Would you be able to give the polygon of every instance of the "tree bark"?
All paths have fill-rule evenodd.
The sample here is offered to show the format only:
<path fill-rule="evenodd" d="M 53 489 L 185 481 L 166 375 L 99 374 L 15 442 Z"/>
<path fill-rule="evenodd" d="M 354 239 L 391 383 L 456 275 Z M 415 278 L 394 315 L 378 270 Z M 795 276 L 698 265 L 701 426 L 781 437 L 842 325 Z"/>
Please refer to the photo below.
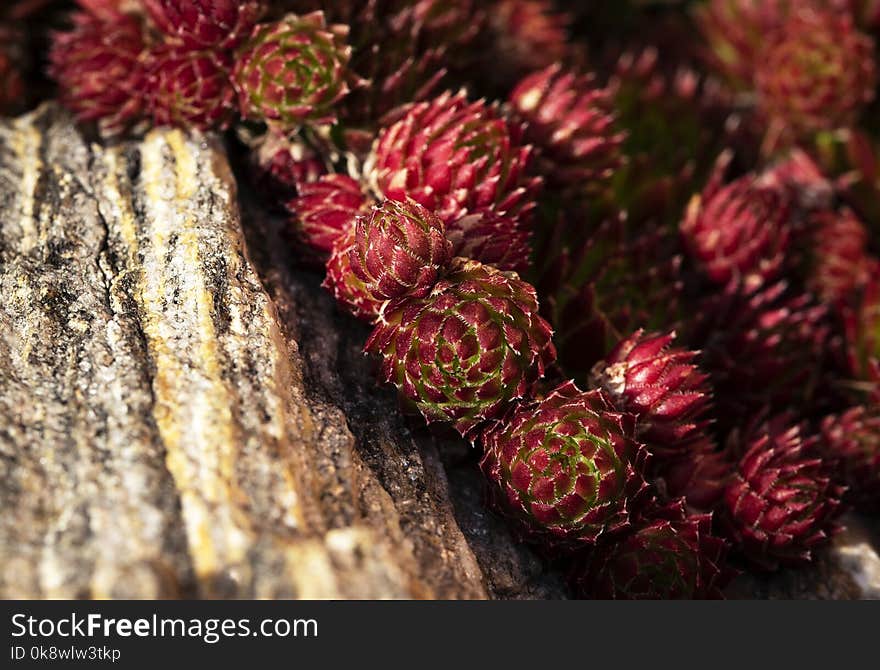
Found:
<path fill-rule="evenodd" d="M 367 330 L 336 310 L 313 273 L 299 269 L 274 220 L 251 193 L 239 194 L 224 150 L 215 138 L 156 129 L 141 141 L 105 146 L 88 141 L 59 109 L 50 104 L 0 127 L 0 598 L 164 598 L 187 597 L 304 598 L 555 598 L 568 596 L 559 572 L 513 538 L 503 524 L 483 508 L 480 481 L 469 446 L 437 437 L 400 415 L 393 393 L 376 385 L 373 363 L 360 352 Z M 735 595 L 830 597 L 880 596 L 877 568 L 876 531 L 857 524 L 865 536 L 839 543 L 814 569 L 798 572 L 795 586 L 764 580 L 741 581 Z"/>

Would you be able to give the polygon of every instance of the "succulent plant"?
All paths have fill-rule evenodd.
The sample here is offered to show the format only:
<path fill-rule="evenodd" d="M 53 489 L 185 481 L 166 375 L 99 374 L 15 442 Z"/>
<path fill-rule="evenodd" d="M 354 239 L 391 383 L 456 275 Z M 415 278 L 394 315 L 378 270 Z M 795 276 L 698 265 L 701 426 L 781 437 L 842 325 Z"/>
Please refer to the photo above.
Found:
<path fill-rule="evenodd" d="M 352 223 L 335 239 L 325 265 L 326 272 L 324 281 L 322 285 L 332 293 L 339 306 L 357 318 L 370 323 L 375 322 L 381 313 L 384 301 L 376 299 L 365 283 L 352 271 L 351 260 L 357 245 L 355 227 Z"/>
<path fill-rule="evenodd" d="M 756 63 L 755 82 L 760 104 L 766 115 L 784 131 L 795 135 L 851 126 L 861 111 L 874 97 L 876 74 L 873 39 L 856 29 L 850 13 L 805 7 L 789 13 L 780 28 L 779 35 L 765 42 Z"/>
<path fill-rule="evenodd" d="M 776 34 L 789 13 L 790 0 L 709 0 L 696 8 L 695 13 L 699 29 L 710 48 L 708 54 L 710 62 L 732 82 L 742 88 L 751 89 L 757 65 L 765 41 Z M 808 0 L 805 5 L 814 1 Z"/>
<path fill-rule="evenodd" d="M 222 49 L 234 48 L 247 36 L 266 9 L 266 2 L 262 0 L 143 0 L 143 4 L 156 26 L 169 37 L 188 48 L 201 49 L 215 47 Z"/>
<path fill-rule="evenodd" d="M 675 337 L 674 333 L 646 333 L 641 329 L 620 342 L 605 359 L 594 367 L 591 377 L 594 386 L 603 390 L 617 409 L 638 416 L 637 435 L 648 447 L 655 460 L 679 457 L 687 453 L 688 442 L 702 437 L 707 422 L 706 413 L 712 397 L 707 375 L 700 371 L 695 362 L 696 352 L 670 346 Z"/>
<path fill-rule="evenodd" d="M 581 392 L 572 382 L 566 382 L 540 401 L 521 404 L 502 424 L 487 431 L 483 438 L 484 455 L 480 465 L 489 483 L 492 498 L 499 511 L 512 520 L 524 538 L 555 547 L 573 547 L 591 545 L 604 536 L 619 532 L 629 526 L 633 508 L 638 506 L 647 486 L 642 476 L 647 452 L 633 437 L 632 417 L 616 412 L 600 391 Z"/>
<path fill-rule="evenodd" d="M 780 410 L 805 408 L 822 389 L 819 383 L 829 352 L 830 327 L 828 309 L 809 294 L 799 292 L 783 281 L 750 292 L 719 293 L 703 299 L 689 325 L 695 330 L 688 339 L 692 347 L 702 349 L 701 367 L 709 373 L 715 393 L 716 417 L 722 426 L 729 428 L 767 406 Z"/>
<path fill-rule="evenodd" d="M 414 201 L 400 202 L 388 200 L 372 209 L 371 214 L 358 217 L 355 226 L 355 242 L 350 261 L 354 273 L 364 284 L 368 292 L 377 300 L 383 301 L 406 296 L 421 298 L 429 293 L 451 259 L 451 245 L 445 236 L 445 225 L 439 218 Z"/>
<path fill-rule="evenodd" d="M 534 203 L 538 180 L 527 176 L 526 172 L 531 155 L 531 147 L 520 145 L 518 129 L 507 122 L 498 108 L 481 101 L 469 103 L 463 92 L 452 94 L 447 92 L 429 101 L 412 105 L 402 112 L 399 120 L 380 131 L 365 168 L 368 180 L 378 197 L 396 200 L 412 199 L 438 214 L 448 226 L 465 215 L 488 211 L 507 216 L 519 223 Z"/>
<path fill-rule="evenodd" d="M 515 218 L 490 211 L 483 211 L 463 216 L 446 226 L 446 235 L 453 245 L 453 255 L 473 259 L 500 269 L 521 272 L 528 270 L 531 265 L 531 230 Z"/>
<path fill-rule="evenodd" d="M 542 68 L 568 59 L 568 31 L 572 18 L 567 14 L 556 10 L 551 0 L 495 0 L 490 12 L 490 28 L 492 32 L 495 58 L 494 67 L 503 67 L 511 71 L 510 76 L 519 76 L 526 72 Z"/>
<path fill-rule="evenodd" d="M 782 272 L 791 233 L 791 209 L 786 192 L 757 185 L 753 175 L 746 175 L 723 187 L 709 186 L 701 196 L 695 196 L 688 207 L 680 228 L 686 247 L 706 277 L 718 284 L 725 285 L 734 280 L 748 290 L 753 290 L 779 277 Z"/>
<path fill-rule="evenodd" d="M 783 417 L 765 423 L 745 439 L 745 451 L 724 494 L 724 503 L 721 515 L 723 526 L 737 549 L 755 566 L 767 570 L 774 570 L 783 565 L 798 565 L 810 560 L 812 550 L 826 541 L 836 530 L 834 521 L 839 509 L 841 489 L 831 483 L 821 459 L 808 456 L 816 439 L 805 437 L 799 425 L 788 425 Z"/>
<path fill-rule="evenodd" d="M 825 417 L 821 426 L 820 452 L 823 458 L 832 463 L 839 483 L 847 487 L 844 500 L 860 510 L 873 513 L 880 510 L 880 415 L 876 407 L 855 406 L 838 415 Z"/>
<path fill-rule="evenodd" d="M 784 160 L 779 161 L 759 176 L 757 181 L 760 187 L 787 193 L 787 200 L 792 206 L 793 233 L 788 251 L 791 277 L 801 281 L 806 288 L 823 302 L 838 311 L 863 289 L 878 272 L 877 259 L 871 254 L 870 233 L 862 217 L 851 207 L 840 203 L 846 200 L 840 180 L 833 180 L 826 176 L 820 166 L 804 151 L 795 148 Z"/>
<path fill-rule="evenodd" d="M 335 241 L 344 233 L 354 229 L 354 222 L 357 216 L 368 211 L 369 201 L 358 182 L 346 175 L 335 173 L 322 176 L 314 181 L 298 185 L 298 194 L 287 205 L 292 214 L 298 237 L 310 247 L 322 255 L 328 254 L 333 248 Z"/>
<path fill-rule="evenodd" d="M 868 251 L 868 230 L 851 209 L 844 207 L 839 210 L 821 210 L 813 214 L 810 219 L 811 242 L 809 252 L 809 274 L 807 280 L 807 287 L 827 304 L 840 305 L 846 302 L 869 282 L 872 276 L 880 276 L 876 260 Z"/>
<path fill-rule="evenodd" d="M 147 63 L 148 71 L 146 105 L 155 125 L 173 125 L 207 130 L 226 128 L 235 114 L 234 93 L 229 78 L 229 71 L 232 63 L 229 55 L 217 50 L 196 51 L 179 47 L 163 45 L 150 51 Z"/>
<path fill-rule="evenodd" d="M 625 135 L 617 129 L 610 93 L 597 85 L 593 76 L 576 74 L 558 64 L 554 64 L 521 80 L 510 95 L 510 103 L 514 111 L 525 123 L 525 139 L 540 150 L 541 172 L 554 184 L 590 191 L 606 183 L 623 162 L 621 147 Z"/>
<path fill-rule="evenodd" d="M 654 510 L 619 541 L 603 543 L 576 561 L 571 576 L 576 589 L 583 596 L 594 599 L 656 600 L 661 599 L 723 599 L 723 590 L 733 573 L 725 564 L 728 550 L 727 542 L 711 535 L 711 514 L 688 514 L 683 501 L 679 500 Z"/>
<path fill-rule="evenodd" d="M 341 25 L 327 25 L 322 12 L 315 12 L 303 16 L 289 15 L 277 22 L 258 24 L 238 51 L 232 78 L 237 92 L 240 111 L 244 118 L 264 122 L 281 133 L 291 133 L 304 123 L 321 124 L 333 122 L 337 116 L 333 106 L 346 96 L 354 79 L 348 70 L 351 48 L 344 43 L 349 29 Z"/>
<path fill-rule="evenodd" d="M 136 19 L 126 16 L 111 23 L 104 23 L 83 11 L 72 15 L 72 31 L 54 34 L 49 55 L 50 74 L 59 83 L 59 95 L 63 104 L 74 112 L 80 121 L 99 121 L 103 130 L 111 134 L 121 132 L 141 117 L 144 106 L 144 93 L 146 89 L 146 55 L 141 25 Z"/>
<path fill-rule="evenodd" d="M 555 358 L 550 326 L 540 317 L 534 288 L 511 273 L 506 273 L 475 261 L 456 258 L 445 275 L 424 298 L 407 298 L 386 303 L 366 346 L 366 351 L 381 355 L 384 380 L 395 384 L 404 399 L 415 406 L 429 422 L 450 422 L 464 436 L 473 438 L 485 422 L 498 419 L 512 402 L 527 396 Z"/>

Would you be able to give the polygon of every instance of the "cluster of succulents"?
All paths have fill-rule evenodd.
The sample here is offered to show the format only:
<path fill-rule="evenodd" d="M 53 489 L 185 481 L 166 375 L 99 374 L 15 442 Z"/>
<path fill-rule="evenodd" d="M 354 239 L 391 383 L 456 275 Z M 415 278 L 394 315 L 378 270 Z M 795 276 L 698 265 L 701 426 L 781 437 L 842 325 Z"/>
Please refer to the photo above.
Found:
<path fill-rule="evenodd" d="M 105 134 L 117 134 L 144 125 L 177 125 L 206 130 L 223 130 L 237 119 L 263 123 L 282 134 L 293 133 L 304 125 L 323 125 L 335 120 L 334 106 L 359 82 L 347 69 L 352 47 L 346 44 L 347 26 L 328 24 L 322 11 L 283 15 L 271 20 L 271 4 L 265 0 L 80 0 L 78 9 L 69 17 L 69 29 L 55 34 L 49 55 L 51 76 L 59 83 L 60 98 L 83 121 L 97 121 Z"/>
<path fill-rule="evenodd" d="M 491 505 L 520 537 L 566 567 L 575 594 L 606 598 L 718 598 L 737 569 L 770 571 L 808 563 L 835 533 L 846 508 L 876 514 L 880 504 L 880 210 L 872 205 L 880 191 L 880 129 L 867 120 L 877 87 L 874 38 L 880 20 L 857 4 L 830 0 L 707 0 L 646 10 L 625 2 L 608 12 L 541 0 L 251 1 L 247 0 L 81 0 L 66 29 L 54 35 L 49 61 L 60 99 L 84 122 L 96 122 L 105 133 L 139 132 L 145 121 L 208 130 L 236 129 L 228 137 L 249 147 L 256 182 L 284 219 L 286 237 L 309 266 L 324 265 L 325 285 L 343 309 L 371 326 L 365 349 L 378 360 L 382 380 L 397 387 L 404 406 L 434 426 L 446 425 L 474 445 Z M 656 27 L 690 36 L 671 40 Z"/>

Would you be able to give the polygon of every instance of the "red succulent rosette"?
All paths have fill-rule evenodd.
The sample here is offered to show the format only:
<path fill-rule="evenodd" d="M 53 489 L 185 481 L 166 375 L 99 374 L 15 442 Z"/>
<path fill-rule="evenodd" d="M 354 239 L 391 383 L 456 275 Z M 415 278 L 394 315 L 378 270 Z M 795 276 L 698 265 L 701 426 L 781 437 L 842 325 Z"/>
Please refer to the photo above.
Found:
<path fill-rule="evenodd" d="M 539 149 L 542 172 L 550 183 L 589 191 L 606 182 L 624 162 L 621 146 L 626 135 L 617 129 L 611 92 L 596 85 L 593 75 L 578 75 L 557 63 L 545 69 L 527 76 L 519 82 L 509 97 L 514 113 L 525 122 L 524 139 Z"/>
<path fill-rule="evenodd" d="M 254 169 L 254 181 L 260 190 L 280 207 L 285 208 L 294 203 L 302 185 L 315 182 L 327 173 L 327 168 L 319 155 L 302 141 L 292 141 L 283 135 L 267 132 L 264 136 L 257 140 L 251 150 L 250 159 Z"/>
<path fill-rule="evenodd" d="M 655 458 L 674 458 L 686 452 L 688 441 L 702 437 L 707 424 L 706 413 L 712 399 L 707 377 L 695 364 L 696 352 L 670 346 L 675 337 L 674 333 L 649 333 L 639 330 L 620 342 L 605 359 L 594 367 L 592 375 L 593 385 L 605 391 L 619 410 L 636 415 L 638 419 L 637 430 L 640 440 L 644 441 Z"/>
<path fill-rule="evenodd" d="M 196 51 L 178 47 L 162 45 L 151 51 L 148 61 L 147 108 L 155 125 L 174 125 L 209 130 L 226 128 L 233 119 L 235 108 L 235 95 L 228 77 L 233 58 L 229 54 L 216 50 Z"/>
<path fill-rule="evenodd" d="M 782 271 L 791 231 L 791 209 L 787 193 L 781 190 L 759 186 L 753 176 L 748 175 L 718 189 L 712 183 L 702 195 L 692 199 L 680 228 L 685 245 L 704 273 L 713 282 L 724 285 L 734 281 L 741 283 L 748 291 L 779 277 Z"/>
<path fill-rule="evenodd" d="M 422 297 L 429 293 L 451 259 L 451 246 L 445 235 L 445 226 L 438 217 L 413 201 L 399 202 L 389 200 L 373 208 L 369 215 L 358 217 L 355 226 L 355 245 L 350 260 L 353 271 L 375 299 L 384 301 L 405 296 Z"/>
<path fill-rule="evenodd" d="M 103 22 L 84 12 L 73 14 L 73 30 L 54 34 L 49 55 L 49 73 L 58 83 L 61 102 L 75 113 L 79 121 L 98 121 L 107 133 L 121 132 L 139 118 L 143 112 L 147 78 L 146 55 L 141 25 L 135 18 L 123 16 L 111 23 Z"/>
<path fill-rule="evenodd" d="M 696 333 L 690 341 L 702 350 L 701 367 L 709 373 L 715 394 L 716 419 L 728 429 L 766 406 L 780 410 L 805 406 L 817 393 L 818 380 L 829 357 L 831 328 L 828 307 L 818 303 L 812 294 L 795 291 L 784 280 L 751 292 L 735 291 L 716 294 L 704 299 L 690 324 Z"/>
<path fill-rule="evenodd" d="M 718 449 L 712 437 L 705 435 L 689 442 L 677 457 L 668 459 L 657 467 L 658 486 L 668 498 L 684 498 L 689 508 L 704 511 L 712 510 L 718 507 L 733 473 L 733 466 L 726 452 Z"/>
<path fill-rule="evenodd" d="M 569 54 L 568 31 L 572 18 L 569 14 L 557 11 L 552 0 L 498 0 L 491 8 L 489 26 L 493 34 L 498 63 L 493 65 L 510 69 L 515 74 L 545 67 L 556 62 L 565 61 Z"/>
<path fill-rule="evenodd" d="M 369 211 L 369 201 L 358 182 L 344 174 L 328 174 L 310 182 L 299 184 L 297 196 L 289 202 L 287 206 L 294 218 L 294 224 L 298 235 L 308 246 L 325 255 L 331 251 L 338 237 L 354 227 L 356 217 Z"/>
<path fill-rule="evenodd" d="M 499 269 L 521 272 L 530 269 L 532 251 L 530 243 L 532 233 L 529 227 L 524 226 L 520 220 L 513 216 L 498 214 L 490 210 L 485 210 L 467 215 L 455 220 L 446 226 L 446 235 L 453 245 L 453 255 L 472 259 Z"/>
<path fill-rule="evenodd" d="M 412 199 L 436 213 L 448 225 L 466 215 L 488 210 L 521 221 L 533 205 L 539 181 L 526 175 L 532 149 L 519 143 L 519 131 L 505 120 L 499 109 L 482 101 L 468 102 L 463 92 L 453 94 L 448 92 L 429 101 L 409 106 L 397 121 L 381 130 L 367 161 L 366 174 L 378 197 L 396 200 Z"/>
<path fill-rule="evenodd" d="M 170 38 L 188 48 L 200 49 L 216 47 L 222 49 L 234 48 L 246 37 L 265 11 L 267 3 L 263 0 L 142 0 L 145 8 L 156 26 Z"/>
<path fill-rule="evenodd" d="M 525 538 L 551 546 L 575 547 L 593 544 L 603 536 L 621 531 L 630 524 L 632 506 L 646 491 L 643 473 L 647 451 L 634 439 L 632 417 L 616 411 L 600 391 L 581 392 L 572 382 L 566 382 L 540 401 L 523 403 L 500 425 L 487 431 L 482 439 L 484 451 L 481 468 L 488 481 L 492 498 L 499 510 L 513 522 Z"/>
<path fill-rule="evenodd" d="M 264 122 L 281 133 L 291 133 L 304 123 L 319 124 L 332 123 L 336 118 L 335 105 L 348 94 L 354 79 L 348 68 L 352 48 L 344 43 L 348 35 L 348 26 L 327 24 L 321 11 L 301 16 L 291 14 L 276 22 L 257 25 L 237 53 L 232 77 L 238 96 L 240 112 L 244 118 Z"/>
<path fill-rule="evenodd" d="M 868 512 L 880 512 L 880 410 L 875 406 L 856 406 L 836 416 L 828 416 L 822 421 L 820 447 L 822 456 L 832 464 L 840 482 L 848 487 L 845 500 L 860 510 Z"/>
<path fill-rule="evenodd" d="M 712 65 L 740 88 L 751 88 L 763 45 L 769 39 L 776 34 L 789 13 L 790 0 L 709 0 L 697 7 L 695 14 L 698 27 L 709 47 L 707 55 Z"/>
<path fill-rule="evenodd" d="M 864 107 L 875 97 L 876 71 L 873 40 L 855 27 L 851 13 L 814 7 L 802 7 L 788 13 L 777 34 L 766 40 L 759 51 L 755 69 L 755 82 L 760 104 L 767 116 L 789 132 L 799 134 L 851 126 Z"/>
<path fill-rule="evenodd" d="M 781 160 L 775 163 L 760 175 L 757 183 L 762 187 L 788 191 L 791 195 L 791 200 L 800 214 L 808 214 L 818 210 L 832 208 L 835 195 L 835 185 L 824 173 L 822 169 L 808 153 L 795 147 Z"/>
<path fill-rule="evenodd" d="M 737 549 L 756 567 L 773 571 L 781 565 L 797 565 L 810 561 L 813 549 L 827 541 L 836 529 L 834 521 L 839 511 L 841 489 L 830 481 L 823 460 L 808 455 L 816 440 L 804 437 L 801 426 L 790 426 L 783 418 L 766 423 L 746 438 L 744 453 L 724 494 L 724 502 L 720 517 L 727 533 Z"/>
<path fill-rule="evenodd" d="M 575 589 L 584 597 L 595 599 L 651 600 L 720 599 L 724 597 L 723 590 L 734 573 L 726 567 L 727 543 L 711 534 L 711 514 L 688 514 L 684 501 L 678 499 L 664 507 L 653 509 L 637 522 L 629 533 L 617 540 L 602 543 L 577 560 L 571 574 Z"/>
<path fill-rule="evenodd" d="M 387 303 L 366 346 L 367 351 L 382 356 L 383 379 L 396 385 L 403 399 L 417 408 L 428 422 L 450 422 L 465 437 L 473 438 L 485 422 L 499 419 L 512 402 L 528 396 L 546 369 L 555 359 L 550 326 L 539 315 L 535 289 L 517 276 L 471 260 L 456 258 L 445 275 L 424 298 L 407 298 Z"/>
<path fill-rule="evenodd" d="M 866 286 L 873 276 L 880 276 L 878 262 L 868 251 L 869 237 L 868 230 L 851 209 L 845 207 L 838 210 L 822 210 L 813 214 L 810 219 L 811 242 L 809 252 L 809 275 L 807 279 L 807 286 L 825 302 L 834 305 L 842 305 L 848 302 L 856 292 Z"/>

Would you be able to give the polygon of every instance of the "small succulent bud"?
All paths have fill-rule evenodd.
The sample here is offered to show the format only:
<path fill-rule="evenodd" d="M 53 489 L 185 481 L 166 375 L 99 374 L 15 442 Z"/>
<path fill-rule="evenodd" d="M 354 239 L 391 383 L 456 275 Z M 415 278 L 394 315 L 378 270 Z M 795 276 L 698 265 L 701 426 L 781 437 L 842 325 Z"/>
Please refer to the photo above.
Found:
<path fill-rule="evenodd" d="M 632 417 L 615 411 L 600 391 L 581 392 L 570 381 L 556 389 L 540 402 L 524 403 L 501 425 L 486 432 L 483 439 L 484 452 L 481 467 L 489 482 L 492 497 L 499 510 L 512 520 L 525 538 L 554 546 L 574 547 L 593 544 L 605 535 L 621 531 L 630 523 L 632 505 L 647 489 L 642 475 L 647 451 L 633 439 Z"/>
<path fill-rule="evenodd" d="M 524 175 L 532 152 L 529 147 L 520 146 L 516 132 L 502 116 L 498 109 L 481 101 L 469 104 L 463 92 L 456 94 L 446 93 L 427 102 L 411 105 L 397 122 L 381 130 L 367 162 L 366 172 L 374 191 L 382 198 L 401 201 L 410 198 L 436 213 L 448 225 L 468 214 L 487 211 L 517 219 L 533 204 L 538 182 Z"/>
<path fill-rule="evenodd" d="M 157 27 L 168 36 L 179 42 L 188 48 L 200 49 L 213 47 L 232 48 L 238 45 L 247 35 L 264 12 L 266 3 L 262 0 L 143 0 L 143 4 Z"/>
<path fill-rule="evenodd" d="M 336 115 L 333 106 L 348 93 L 351 76 L 347 69 L 352 49 L 344 44 L 349 28 L 339 25 L 327 26 L 322 11 L 301 16 L 289 15 L 280 21 L 257 25 L 239 51 L 233 73 L 233 82 L 237 91 L 241 113 L 244 118 L 265 122 L 282 133 L 292 132 L 305 122 L 317 124 L 334 122 Z"/>
<path fill-rule="evenodd" d="M 226 128 L 233 118 L 234 110 L 234 92 L 228 78 L 231 61 L 230 55 L 217 50 L 195 51 L 177 47 L 161 45 L 151 51 L 148 60 L 147 106 L 155 125 L 174 125 L 208 130 Z"/>
<path fill-rule="evenodd" d="M 557 64 L 524 77 L 509 96 L 514 112 L 525 121 L 525 139 L 539 149 L 543 173 L 554 184 L 587 190 L 594 189 L 608 180 L 623 163 L 621 148 L 625 135 L 617 129 L 611 94 L 596 85 L 593 76 L 579 76 Z"/>
<path fill-rule="evenodd" d="M 491 211 L 483 211 L 464 216 L 447 225 L 446 235 L 453 245 L 453 255 L 473 259 L 500 269 L 520 272 L 528 270 L 531 264 L 531 231 L 520 218 L 497 214 Z"/>
<path fill-rule="evenodd" d="M 701 437 L 707 421 L 705 417 L 711 398 L 707 375 L 701 372 L 694 362 L 697 353 L 671 346 L 675 333 L 653 334 L 640 330 L 619 343 L 605 359 L 594 367 L 591 377 L 594 386 L 603 390 L 618 410 L 636 415 L 638 419 L 637 432 L 640 440 L 646 443 L 655 459 L 680 457 L 686 450 L 688 441 Z"/>
<path fill-rule="evenodd" d="M 790 235 L 790 206 L 785 193 L 778 190 L 757 186 L 753 177 L 748 175 L 716 190 L 710 186 L 704 194 L 692 200 L 680 229 L 686 246 L 705 274 L 713 282 L 724 285 L 736 280 L 748 289 L 754 289 L 780 276 Z"/>
<path fill-rule="evenodd" d="M 330 174 L 323 176 L 312 182 L 301 184 L 298 189 L 299 194 L 287 205 L 294 217 L 298 235 L 308 245 L 322 254 L 330 253 L 338 237 L 349 230 L 354 230 L 354 221 L 358 215 L 367 212 L 369 203 L 358 182 L 345 175 L 339 174 Z"/>
<path fill-rule="evenodd" d="M 854 505 L 857 509 L 868 512 L 877 512 L 880 508 L 880 413 L 874 408 L 860 406 L 854 407 L 839 415 L 826 417 L 822 422 L 820 443 L 822 456 L 835 466 L 834 471 L 840 474 L 841 483 L 847 486 L 846 501 Z"/>
<path fill-rule="evenodd" d="M 428 294 L 451 259 L 450 244 L 444 235 L 445 227 L 441 219 L 413 201 L 404 202 L 386 201 L 372 209 L 370 214 L 358 218 L 355 225 L 355 243 L 350 260 L 353 272 L 361 279 L 372 296 L 381 301 L 407 296 L 420 298 Z"/>
<path fill-rule="evenodd" d="M 474 261 L 455 258 L 446 274 L 425 298 L 408 298 L 387 303 L 365 349 L 381 356 L 384 380 L 395 384 L 405 400 L 415 405 L 428 422 L 451 422 L 464 437 L 473 438 L 482 424 L 500 417 L 512 402 L 527 396 L 555 358 L 550 326 L 540 317 L 534 288 L 511 273 L 506 273 Z"/>
<path fill-rule="evenodd" d="M 813 445 L 814 439 L 805 439 L 799 426 L 787 426 L 781 419 L 766 424 L 746 439 L 746 450 L 724 494 L 723 524 L 734 544 L 755 566 L 773 571 L 781 565 L 797 565 L 810 560 L 812 550 L 827 540 L 835 530 L 834 520 L 838 512 L 841 489 L 831 483 L 821 460 L 807 455 Z"/>
<path fill-rule="evenodd" d="M 711 535 L 711 514 L 688 515 L 683 501 L 677 500 L 662 508 L 653 510 L 619 541 L 603 543 L 577 561 L 572 572 L 572 580 L 579 594 L 592 599 L 661 600 L 676 599 L 723 599 L 723 590 L 733 573 L 725 564 L 728 548 L 725 541 Z"/>
<path fill-rule="evenodd" d="M 810 218 L 810 228 L 812 235 L 807 286 L 826 303 L 840 305 L 846 302 L 870 281 L 871 277 L 878 274 L 877 262 L 868 251 L 868 229 L 848 207 L 838 211 L 827 209 L 816 212 Z"/>
<path fill-rule="evenodd" d="M 110 23 L 104 23 L 85 13 L 80 12 L 72 15 L 73 27 L 71 31 L 54 34 L 49 55 L 50 65 L 49 72 L 59 85 L 59 95 L 63 104 L 74 112 L 80 121 L 98 121 L 107 133 L 119 133 L 139 118 L 143 110 L 146 85 L 145 51 L 141 26 L 137 20 L 127 16 Z"/>

